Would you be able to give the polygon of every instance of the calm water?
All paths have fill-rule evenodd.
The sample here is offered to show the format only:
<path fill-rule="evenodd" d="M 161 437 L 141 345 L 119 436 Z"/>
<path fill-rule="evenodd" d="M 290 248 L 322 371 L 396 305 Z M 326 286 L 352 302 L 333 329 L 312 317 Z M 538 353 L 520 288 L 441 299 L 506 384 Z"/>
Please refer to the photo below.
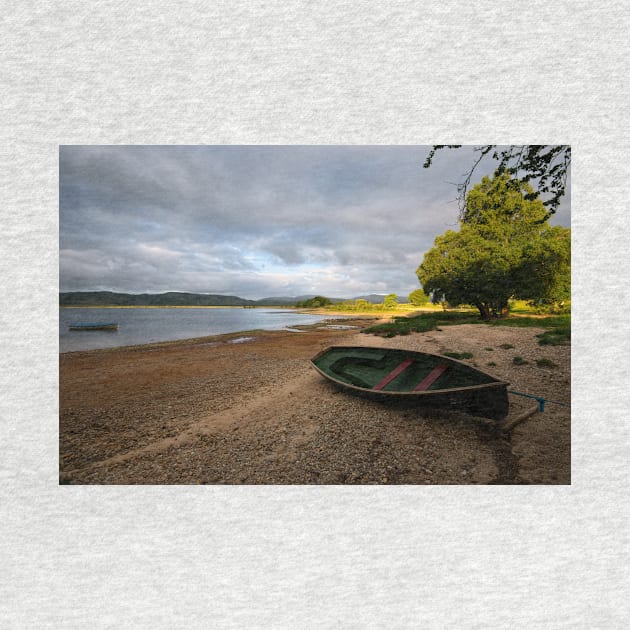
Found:
<path fill-rule="evenodd" d="M 311 324 L 327 318 L 327 316 L 304 314 L 289 310 L 276 309 L 208 308 L 61 308 L 60 313 L 60 352 L 106 348 L 191 338 L 257 329 L 275 330 L 302 324 Z M 69 331 L 69 325 L 73 323 L 89 323 L 91 322 L 117 322 L 119 326 L 118 331 Z"/>

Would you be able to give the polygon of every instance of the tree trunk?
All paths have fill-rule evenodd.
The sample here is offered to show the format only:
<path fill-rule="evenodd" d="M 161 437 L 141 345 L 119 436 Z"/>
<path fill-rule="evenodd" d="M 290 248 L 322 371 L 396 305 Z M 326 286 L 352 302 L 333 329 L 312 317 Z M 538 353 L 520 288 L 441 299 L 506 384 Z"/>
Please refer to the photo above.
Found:
<path fill-rule="evenodd" d="M 509 313 L 509 308 L 507 299 L 499 303 L 495 309 L 495 317 L 499 319 L 507 317 Z"/>
<path fill-rule="evenodd" d="M 480 316 L 482 320 L 488 320 L 492 318 L 491 311 L 488 305 L 487 305 L 483 303 L 476 303 L 475 305 L 478 309 L 480 313 Z"/>
<path fill-rule="evenodd" d="M 501 319 L 507 317 L 509 313 L 509 308 L 507 303 L 499 304 L 475 303 L 474 306 L 479 309 L 481 320 Z"/>

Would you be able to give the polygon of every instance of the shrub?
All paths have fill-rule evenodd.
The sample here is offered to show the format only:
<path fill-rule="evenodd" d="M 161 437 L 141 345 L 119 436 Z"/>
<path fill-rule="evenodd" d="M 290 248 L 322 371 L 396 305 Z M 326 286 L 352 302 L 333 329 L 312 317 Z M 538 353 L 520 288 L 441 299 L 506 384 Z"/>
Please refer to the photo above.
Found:
<path fill-rule="evenodd" d="M 388 294 L 384 299 L 383 306 L 387 309 L 392 309 L 396 307 L 398 303 L 398 298 L 396 294 Z"/>
<path fill-rule="evenodd" d="M 298 302 L 294 305 L 298 308 L 318 308 L 331 305 L 332 301 L 328 298 L 323 296 L 315 296 L 315 297 L 308 299 L 304 301 Z"/>
<path fill-rule="evenodd" d="M 538 367 L 544 367 L 555 368 L 558 366 L 553 361 L 547 358 L 541 358 L 543 359 L 538 359 L 537 358 L 536 363 Z"/>
<path fill-rule="evenodd" d="M 464 352 L 460 353 L 454 352 L 444 352 L 443 354 L 446 356 L 456 359 L 468 359 L 473 358 L 473 354 L 469 352 Z"/>
<path fill-rule="evenodd" d="M 568 345 L 571 339 L 570 324 L 566 325 L 560 325 L 552 329 L 538 335 L 540 345 Z"/>
<path fill-rule="evenodd" d="M 430 298 L 421 288 L 416 290 L 409 294 L 408 299 L 409 303 L 415 306 L 422 306 L 428 304 Z"/>

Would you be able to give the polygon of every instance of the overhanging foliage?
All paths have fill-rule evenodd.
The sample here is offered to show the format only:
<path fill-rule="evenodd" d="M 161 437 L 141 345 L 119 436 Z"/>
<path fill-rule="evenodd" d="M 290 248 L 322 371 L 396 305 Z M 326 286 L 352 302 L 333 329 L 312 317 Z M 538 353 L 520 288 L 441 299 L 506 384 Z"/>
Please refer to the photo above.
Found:
<path fill-rule="evenodd" d="M 565 192 L 571 161 L 571 147 L 567 145 L 510 145 L 500 150 L 497 145 L 482 145 L 472 147 L 477 155 L 472 166 L 457 187 L 460 211 L 465 211 L 466 199 L 472 177 L 477 167 L 484 157 L 489 156 L 497 162 L 495 174 L 506 174 L 513 180 L 536 185 L 527 196 L 527 201 L 542 198 L 548 217 L 555 213 Z M 453 149 L 460 148 L 464 145 L 433 145 L 422 167 L 429 168 L 432 164 L 436 152 L 444 148 Z"/>

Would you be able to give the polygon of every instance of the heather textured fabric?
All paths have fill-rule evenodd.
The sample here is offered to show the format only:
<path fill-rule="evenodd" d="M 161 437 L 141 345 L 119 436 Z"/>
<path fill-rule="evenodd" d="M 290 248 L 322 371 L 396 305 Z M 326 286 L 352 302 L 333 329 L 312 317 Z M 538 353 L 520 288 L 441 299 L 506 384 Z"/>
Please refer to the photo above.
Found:
<path fill-rule="evenodd" d="M 625 3 L 550 2 L 258 2 L 42 2 L 5 3 L 2 30 L 2 274 L 3 278 L 1 396 L 0 626 L 4 628 L 589 628 L 625 628 L 629 620 L 627 460 L 629 443 L 625 307 L 628 161 L 628 14 Z M 426 144 L 441 142 L 568 143 L 573 145 L 574 322 L 573 351 L 573 470 L 571 486 L 537 487 L 186 487 L 75 487 L 58 485 L 57 299 L 58 281 L 58 148 L 60 144 Z"/>

